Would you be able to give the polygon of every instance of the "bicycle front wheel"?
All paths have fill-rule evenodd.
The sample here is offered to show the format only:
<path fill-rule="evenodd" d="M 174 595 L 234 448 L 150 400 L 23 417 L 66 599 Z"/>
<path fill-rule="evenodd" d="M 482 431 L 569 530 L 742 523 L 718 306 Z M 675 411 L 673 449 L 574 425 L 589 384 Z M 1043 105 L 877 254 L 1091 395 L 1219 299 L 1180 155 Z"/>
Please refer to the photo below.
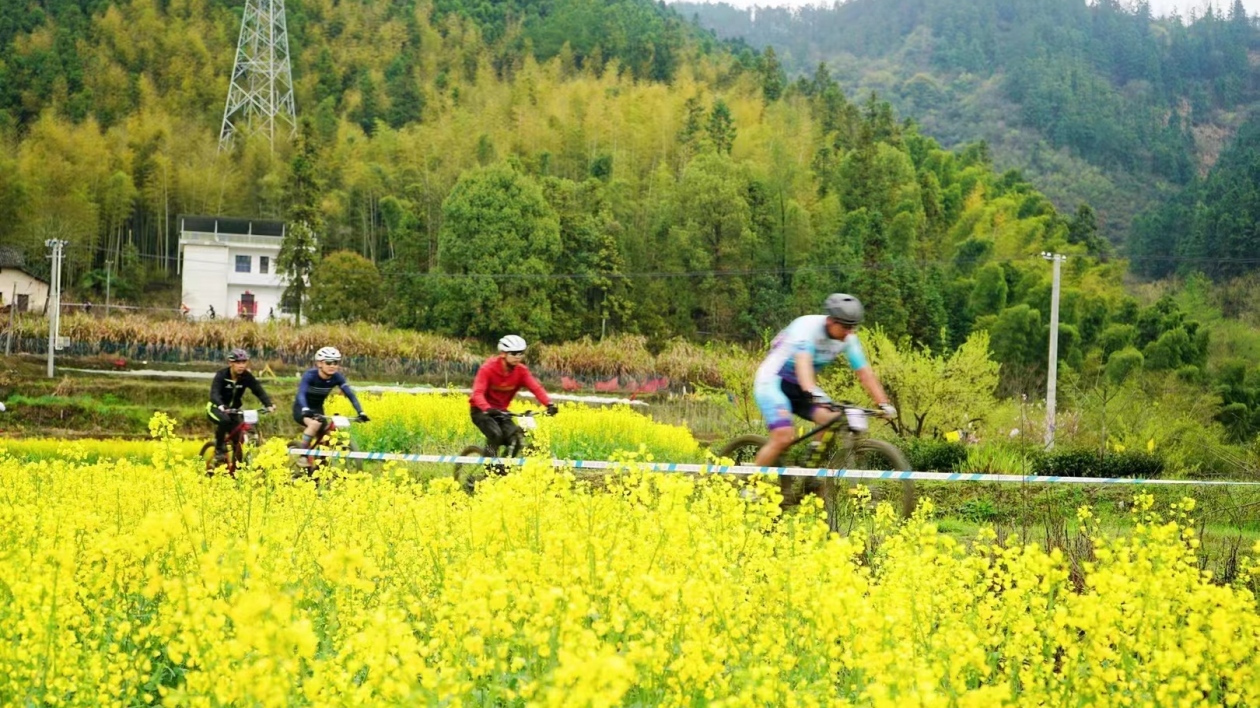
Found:
<path fill-rule="evenodd" d="M 364 460 L 361 458 L 350 458 L 346 460 L 347 468 L 357 471 L 362 471 Z M 359 446 L 352 440 L 347 441 L 347 452 L 360 452 Z"/>
<path fill-rule="evenodd" d="M 471 495 L 475 489 L 476 482 L 485 478 L 485 464 L 465 463 L 455 463 L 453 473 L 454 479 L 463 488 L 465 492 Z M 489 457 L 490 453 L 481 447 L 476 445 L 466 447 L 458 454 L 462 457 Z"/>
<path fill-rule="evenodd" d="M 205 468 L 208 476 L 212 476 L 216 467 L 214 462 L 215 456 L 215 446 L 213 441 L 209 441 L 204 444 L 200 450 L 199 455 L 205 462 Z"/>
<path fill-rule="evenodd" d="M 910 471 L 910 465 L 907 457 L 898 447 L 887 441 L 869 438 L 863 438 L 855 443 L 844 467 L 850 469 L 858 469 L 888 471 Z M 901 515 L 907 518 L 913 513 L 916 502 L 915 488 L 913 480 L 902 480 Z"/>

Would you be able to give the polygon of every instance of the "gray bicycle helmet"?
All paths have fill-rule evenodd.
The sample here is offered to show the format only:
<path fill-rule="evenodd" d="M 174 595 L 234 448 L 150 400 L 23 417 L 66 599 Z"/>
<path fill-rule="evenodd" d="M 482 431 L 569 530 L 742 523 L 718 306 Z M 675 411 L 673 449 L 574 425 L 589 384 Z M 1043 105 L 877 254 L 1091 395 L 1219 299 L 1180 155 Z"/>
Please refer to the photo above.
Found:
<path fill-rule="evenodd" d="M 864 315 L 864 308 L 858 299 L 850 295 L 841 293 L 832 293 L 825 301 L 824 308 L 827 315 L 842 324 L 850 327 L 854 327 L 862 322 Z"/>
<path fill-rule="evenodd" d="M 244 348 L 234 348 L 229 353 L 227 357 L 227 362 L 241 362 L 250 360 L 250 355 Z"/>

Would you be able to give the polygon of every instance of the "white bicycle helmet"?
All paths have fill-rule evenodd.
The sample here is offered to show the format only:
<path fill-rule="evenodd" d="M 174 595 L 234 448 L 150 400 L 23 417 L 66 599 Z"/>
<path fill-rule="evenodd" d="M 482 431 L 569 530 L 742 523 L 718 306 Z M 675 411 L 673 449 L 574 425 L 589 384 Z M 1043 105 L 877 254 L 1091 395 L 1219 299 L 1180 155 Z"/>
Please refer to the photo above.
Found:
<path fill-rule="evenodd" d="M 498 345 L 498 350 L 502 352 L 519 352 L 524 351 L 527 347 L 526 341 L 521 337 L 517 335 L 506 335 L 499 340 Z"/>
<path fill-rule="evenodd" d="M 339 362 L 342 358 L 340 351 L 334 347 L 323 347 L 316 352 L 315 357 L 315 361 L 332 362 Z"/>

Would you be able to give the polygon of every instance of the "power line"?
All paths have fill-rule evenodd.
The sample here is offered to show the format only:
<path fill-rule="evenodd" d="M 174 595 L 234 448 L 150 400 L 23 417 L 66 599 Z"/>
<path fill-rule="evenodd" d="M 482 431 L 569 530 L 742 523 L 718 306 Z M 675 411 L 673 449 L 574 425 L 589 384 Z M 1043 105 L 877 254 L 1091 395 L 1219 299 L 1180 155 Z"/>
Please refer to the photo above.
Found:
<path fill-rule="evenodd" d="M 663 270 L 632 272 L 548 273 L 449 273 L 417 270 L 391 271 L 392 276 L 407 276 L 438 280 L 480 279 L 546 281 L 604 279 L 621 280 L 645 280 L 713 277 L 718 278 L 761 276 L 778 276 L 815 272 L 821 273 L 851 271 L 890 270 L 907 266 L 923 268 L 956 266 L 954 259 L 904 259 L 874 263 L 844 264 L 732 269 L 678 270 Z M 1260 257 L 1197 257 L 1170 255 L 1140 255 L 1136 256 L 1116 256 L 1117 260 L 1131 262 L 1162 262 L 1207 265 L 1260 265 Z M 165 261 L 181 261 L 185 264 L 219 265 L 223 261 L 148 254 L 135 254 L 140 258 Z M 1031 262 L 1039 257 L 1035 255 L 1019 257 L 985 259 L 984 263 L 1006 263 Z M 67 250 L 113 253 L 114 249 L 106 247 L 70 246 Z"/>

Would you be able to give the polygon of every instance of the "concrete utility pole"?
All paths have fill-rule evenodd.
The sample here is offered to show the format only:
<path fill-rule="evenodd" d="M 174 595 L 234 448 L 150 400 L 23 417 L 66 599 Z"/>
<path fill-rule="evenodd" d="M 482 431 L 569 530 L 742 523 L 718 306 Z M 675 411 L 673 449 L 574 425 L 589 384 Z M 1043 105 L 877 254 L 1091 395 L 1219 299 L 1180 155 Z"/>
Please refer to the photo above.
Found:
<path fill-rule="evenodd" d="M 15 323 L 17 309 L 16 296 L 17 285 L 15 281 L 13 288 L 12 296 L 9 302 L 10 311 L 9 330 L 6 338 L 5 351 L 5 358 L 11 355 L 12 343 L 15 333 Z"/>
<path fill-rule="evenodd" d="M 1056 397 L 1059 314 L 1059 304 L 1061 264 L 1068 256 L 1042 251 L 1041 257 L 1053 263 L 1053 270 L 1048 372 L 1046 402 L 1046 420 L 1045 443 L 1047 448 L 1053 447 L 1056 427 Z"/>
<path fill-rule="evenodd" d="M 52 281 L 49 296 L 52 305 L 49 317 L 49 337 L 47 357 L 47 377 L 54 378 L 54 365 L 55 349 L 59 332 L 60 308 L 61 270 L 63 249 L 67 242 L 59 239 L 50 239 L 45 242 L 46 246 L 52 249 L 51 258 L 53 262 L 52 269 Z"/>
<path fill-rule="evenodd" d="M 106 264 L 107 283 L 105 307 L 105 317 L 108 317 L 110 313 L 111 293 L 111 269 L 112 261 L 106 259 L 105 266 Z"/>

